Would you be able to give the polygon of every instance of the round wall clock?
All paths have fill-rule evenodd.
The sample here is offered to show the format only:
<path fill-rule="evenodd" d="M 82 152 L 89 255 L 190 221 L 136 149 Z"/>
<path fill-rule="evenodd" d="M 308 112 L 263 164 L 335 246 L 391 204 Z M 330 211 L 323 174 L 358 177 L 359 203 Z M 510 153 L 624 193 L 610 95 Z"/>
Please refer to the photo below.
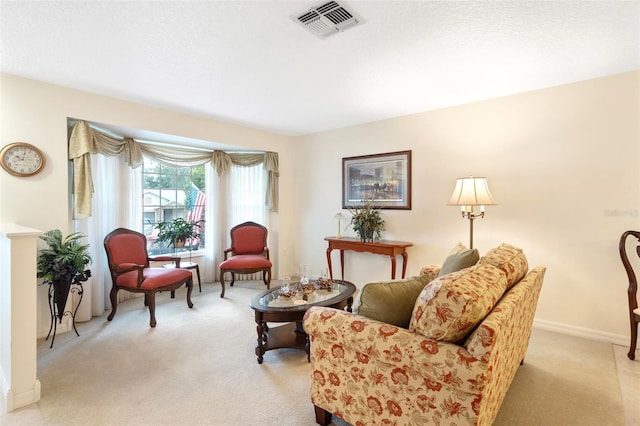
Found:
<path fill-rule="evenodd" d="M 32 176 L 40 172 L 43 168 L 45 164 L 45 158 L 42 152 L 36 147 L 30 144 L 23 142 L 16 142 L 4 146 L 0 152 L 0 164 L 5 171 L 15 176 L 23 177 Z"/>

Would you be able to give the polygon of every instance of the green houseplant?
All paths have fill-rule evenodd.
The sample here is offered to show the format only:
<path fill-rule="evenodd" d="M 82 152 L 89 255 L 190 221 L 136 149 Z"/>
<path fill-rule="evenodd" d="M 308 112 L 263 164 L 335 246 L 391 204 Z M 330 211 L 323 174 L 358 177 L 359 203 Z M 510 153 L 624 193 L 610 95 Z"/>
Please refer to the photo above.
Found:
<path fill-rule="evenodd" d="M 92 261 L 88 251 L 89 245 L 80 243 L 80 239 L 85 237 L 79 233 L 73 233 L 64 238 L 60 230 L 54 228 L 39 237 L 47 243 L 48 247 L 40 251 L 37 261 L 37 277 L 43 279 L 42 284 L 48 284 L 53 286 L 53 297 L 57 312 L 57 316 L 61 322 L 63 315 L 69 291 L 72 285 L 87 281 L 91 275 L 91 270 L 86 268 Z"/>
<path fill-rule="evenodd" d="M 355 207 L 348 209 L 352 215 L 351 224 L 356 233 L 362 241 L 372 242 L 374 240 L 380 240 L 382 236 L 382 232 L 385 228 L 385 222 L 381 215 L 380 209 L 373 207 L 372 200 L 367 200 L 363 206 Z"/>
<path fill-rule="evenodd" d="M 158 231 L 158 240 L 176 248 L 184 247 L 188 239 L 195 239 L 200 237 L 200 227 L 205 220 L 193 221 L 188 221 L 182 218 L 176 218 L 169 222 L 159 222 L 155 227 Z"/>

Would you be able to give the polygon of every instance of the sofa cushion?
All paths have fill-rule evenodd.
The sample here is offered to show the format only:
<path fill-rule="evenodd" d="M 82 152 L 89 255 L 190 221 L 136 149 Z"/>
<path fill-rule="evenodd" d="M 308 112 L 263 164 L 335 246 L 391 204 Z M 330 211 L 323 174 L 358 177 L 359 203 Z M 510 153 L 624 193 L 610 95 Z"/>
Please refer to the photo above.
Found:
<path fill-rule="evenodd" d="M 406 280 L 398 281 L 376 282 L 365 284 L 357 295 L 354 304 L 353 312 L 366 317 L 404 328 L 408 328 L 415 303 L 418 296 L 424 287 L 430 281 L 425 277 L 416 276 Z"/>
<path fill-rule="evenodd" d="M 443 262 L 438 276 L 442 276 L 454 272 L 461 270 L 474 265 L 479 261 L 479 253 L 477 249 L 467 249 L 462 243 L 458 243 Z"/>
<path fill-rule="evenodd" d="M 521 249 L 508 244 L 502 244 L 499 246 L 492 249 L 484 256 L 480 260 L 479 264 L 489 264 L 495 266 L 503 271 L 506 276 L 508 285 L 507 288 L 510 288 L 524 277 L 528 270 L 528 263 L 526 257 Z"/>
<path fill-rule="evenodd" d="M 492 309 L 507 288 L 507 281 L 503 272 L 495 266 L 488 264 L 479 264 L 460 271 L 442 276 L 432 281 L 424 287 L 417 299 L 412 314 L 409 330 L 417 332 L 430 339 L 456 343 L 467 336 L 484 318 Z"/>

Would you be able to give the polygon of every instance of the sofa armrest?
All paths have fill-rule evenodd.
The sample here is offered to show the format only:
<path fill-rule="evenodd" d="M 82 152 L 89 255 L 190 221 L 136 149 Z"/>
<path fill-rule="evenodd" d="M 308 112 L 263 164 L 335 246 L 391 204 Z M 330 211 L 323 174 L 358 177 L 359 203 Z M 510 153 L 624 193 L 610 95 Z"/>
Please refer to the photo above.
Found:
<path fill-rule="evenodd" d="M 437 388 L 452 388 L 475 395 L 481 392 L 490 375 L 485 363 L 475 358 L 462 346 L 446 342 L 435 341 L 402 328 L 347 312 L 330 308 L 312 307 L 306 312 L 303 325 L 311 340 L 311 358 L 314 371 L 318 368 L 317 364 L 328 365 L 339 370 L 338 366 L 343 359 L 356 359 L 361 363 L 379 366 L 380 370 L 389 371 L 398 368 L 403 371 L 400 374 L 417 374 L 423 378 L 427 386 Z"/>
<path fill-rule="evenodd" d="M 353 309 L 354 312 L 360 315 L 404 328 L 408 328 L 416 299 L 424 287 L 429 281 L 423 276 L 417 276 L 402 280 L 394 280 L 388 281 L 367 283 L 360 290 L 356 296 Z"/>

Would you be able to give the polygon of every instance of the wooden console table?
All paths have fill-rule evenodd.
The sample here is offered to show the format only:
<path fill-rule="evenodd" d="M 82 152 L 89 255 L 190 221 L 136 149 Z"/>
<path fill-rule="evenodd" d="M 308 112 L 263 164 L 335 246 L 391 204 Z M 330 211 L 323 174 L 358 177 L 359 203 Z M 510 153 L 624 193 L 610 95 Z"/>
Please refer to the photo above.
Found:
<path fill-rule="evenodd" d="M 414 244 L 407 242 L 382 240 L 374 242 L 362 242 L 359 238 L 349 237 L 336 238 L 334 237 L 326 237 L 325 240 L 329 243 L 326 253 L 330 276 L 333 280 L 331 255 L 331 251 L 335 249 L 340 251 L 341 275 L 341 279 L 344 279 L 344 250 L 360 252 L 367 252 L 371 253 L 390 256 L 391 260 L 391 279 L 395 279 L 396 273 L 396 256 L 400 254 L 403 258 L 402 278 L 405 278 L 408 256 L 406 252 L 406 248 Z"/>

